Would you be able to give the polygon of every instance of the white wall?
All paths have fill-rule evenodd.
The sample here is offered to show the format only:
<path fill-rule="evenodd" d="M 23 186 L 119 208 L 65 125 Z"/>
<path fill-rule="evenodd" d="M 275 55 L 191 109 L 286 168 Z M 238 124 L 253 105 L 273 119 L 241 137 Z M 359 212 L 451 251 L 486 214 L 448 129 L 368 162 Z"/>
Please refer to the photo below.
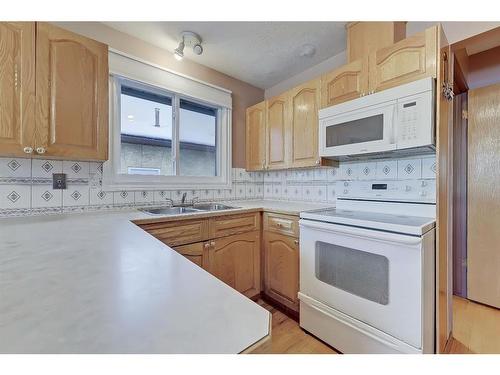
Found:
<path fill-rule="evenodd" d="M 309 80 L 317 77 L 322 74 L 334 69 L 346 63 L 347 61 L 346 51 L 344 51 L 286 80 L 281 82 L 270 88 L 266 89 L 264 94 L 266 99 L 270 98 Z M 452 44 L 462 40 L 500 26 L 500 22 L 441 22 L 444 31 L 449 43 Z M 436 24 L 436 21 L 428 22 L 407 22 L 406 35 L 411 36 L 418 32 L 422 31 Z"/>

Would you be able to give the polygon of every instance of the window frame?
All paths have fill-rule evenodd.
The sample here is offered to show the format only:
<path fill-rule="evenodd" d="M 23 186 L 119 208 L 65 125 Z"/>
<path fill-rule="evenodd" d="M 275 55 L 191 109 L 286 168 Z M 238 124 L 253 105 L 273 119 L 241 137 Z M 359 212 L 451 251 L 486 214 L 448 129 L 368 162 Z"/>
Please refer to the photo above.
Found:
<path fill-rule="evenodd" d="M 231 130 L 231 109 L 227 108 L 181 93 L 170 90 L 159 83 L 144 82 L 122 74 L 115 74 L 111 73 L 109 78 L 110 96 L 109 160 L 103 165 L 103 190 L 141 190 L 180 189 L 231 189 L 231 170 L 232 152 L 231 141 L 232 137 Z M 213 108 L 217 110 L 216 123 L 216 176 L 148 175 L 132 175 L 120 173 L 121 143 L 121 108 L 120 104 L 121 86 L 124 82 L 133 88 L 146 89 L 164 96 L 168 94 L 172 99 L 172 166 L 175 173 L 180 170 L 180 145 L 179 138 L 180 100 L 182 99 Z"/>

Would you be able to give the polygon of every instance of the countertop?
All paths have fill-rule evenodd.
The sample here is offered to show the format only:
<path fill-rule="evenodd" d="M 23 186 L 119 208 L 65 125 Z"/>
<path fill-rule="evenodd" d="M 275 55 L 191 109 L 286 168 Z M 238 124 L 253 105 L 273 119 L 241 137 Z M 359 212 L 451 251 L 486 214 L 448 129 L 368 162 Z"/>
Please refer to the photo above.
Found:
<path fill-rule="evenodd" d="M 0 219 L 0 353 L 238 353 L 269 335 L 270 313 L 220 281 L 141 229 L 130 221 L 147 217 L 143 212 L 131 211 L 72 214 Z"/>
<path fill-rule="evenodd" d="M 141 229 L 133 223 L 152 220 L 176 220 L 262 210 L 286 214 L 298 215 L 300 211 L 333 207 L 329 204 L 262 200 L 222 202 L 239 208 L 224 211 L 163 217 L 154 216 L 138 210 L 54 215 L 0 219 L 0 353 L 239 353 L 268 335 L 270 322 L 269 312 L 211 275 Z"/>

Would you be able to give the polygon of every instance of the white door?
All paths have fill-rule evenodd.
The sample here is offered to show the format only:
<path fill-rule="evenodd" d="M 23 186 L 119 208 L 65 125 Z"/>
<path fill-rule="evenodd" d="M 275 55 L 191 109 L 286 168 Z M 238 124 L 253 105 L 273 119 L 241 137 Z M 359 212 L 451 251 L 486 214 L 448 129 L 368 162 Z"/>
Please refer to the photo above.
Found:
<path fill-rule="evenodd" d="M 333 308 L 399 339 L 417 348 L 421 348 L 422 324 L 422 258 L 421 254 L 422 240 L 418 237 L 390 233 L 306 220 L 300 220 L 300 288 L 302 293 Z"/>

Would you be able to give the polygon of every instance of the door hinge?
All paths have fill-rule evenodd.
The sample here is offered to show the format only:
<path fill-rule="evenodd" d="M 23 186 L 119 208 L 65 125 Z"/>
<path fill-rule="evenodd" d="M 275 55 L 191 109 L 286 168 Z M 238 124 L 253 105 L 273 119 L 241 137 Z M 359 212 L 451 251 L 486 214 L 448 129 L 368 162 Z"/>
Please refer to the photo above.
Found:
<path fill-rule="evenodd" d="M 447 82 L 443 82 L 442 88 L 442 92 L 444 97 L 447 101 L 452 101 L 454 97 L 453 86 L 451 83 Z"/>
<path fill-rule="evenodd" d="M 468 111 L 464 109 L 463 111 L 462 109 L 462 119 L 468 119 Z"/>

